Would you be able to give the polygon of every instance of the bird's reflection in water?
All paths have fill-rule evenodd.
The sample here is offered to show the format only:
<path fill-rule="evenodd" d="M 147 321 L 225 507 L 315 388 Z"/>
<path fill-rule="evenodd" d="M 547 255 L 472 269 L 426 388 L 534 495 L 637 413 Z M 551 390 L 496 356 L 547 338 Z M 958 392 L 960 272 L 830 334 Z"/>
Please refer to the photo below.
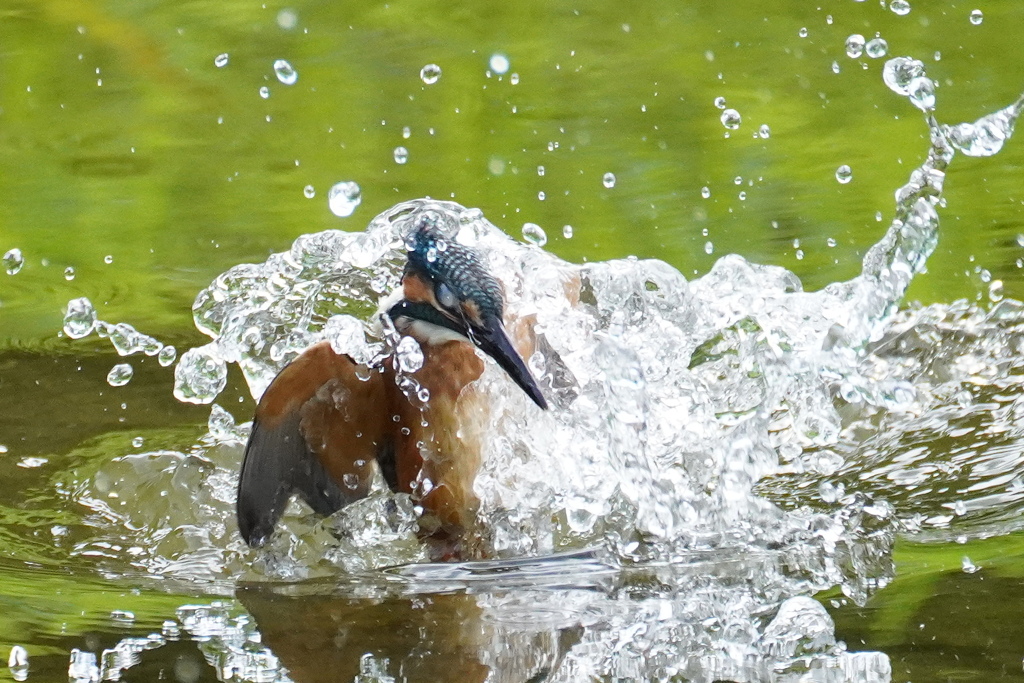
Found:
<path fill-rule="evenodd" d="M 295 683 L 311 683 L 343 681 L 474 682 L 482 680 L 538 683 L 549 679 L 569 649 L 579 641 L 584 629 L 578 624 L 553 626 L 549 623 L 503 623 L 480 604 L 481 597 L 464 591 L 410 596 L 356 597 L 352 595 L 294 594 L 290 587 L 251 585 L 238 588 L 236 596 L 257 623 L 264 645 L 278 657 Z M 489 594 L 485 600 L 502 599 L 500 594 Z"/>

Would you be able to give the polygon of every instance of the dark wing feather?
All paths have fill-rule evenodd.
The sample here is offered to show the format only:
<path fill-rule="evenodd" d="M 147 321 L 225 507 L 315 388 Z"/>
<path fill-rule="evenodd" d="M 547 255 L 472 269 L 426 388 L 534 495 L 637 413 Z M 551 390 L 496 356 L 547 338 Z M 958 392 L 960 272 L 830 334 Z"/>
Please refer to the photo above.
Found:
<path fill-rule="evenodd" d="M 386 448 L 384 386 L 379 374 L 357 365 L 347 356 L 334 353 L 326 342 L 310 348 L 280 373 L 268 388 L 259 404 L 243 459 L 238 492 L 237 513 L 240 532 L 250 546 L 260 546 L 273 531 L 291 495 L 296 492 L 319 514 L 327 515 L 366 495 L 377 451 Z"/>
<path fill-rule="evenodd" d="M 309 448 L 299 429 L 299 416 L 297 412 L 273 427 L 265 427 L 258 419 L 254 420 L 252 430 L 243 460 L 238 490 L 237 509 L 239 529 L 243 537 L 250 546 L 259 546 L 271 535 L 292 493 L 297 492 L 319 514 L 330 515 L 349 501 L 345 500 L 338 485 L 332 480 Z"/>

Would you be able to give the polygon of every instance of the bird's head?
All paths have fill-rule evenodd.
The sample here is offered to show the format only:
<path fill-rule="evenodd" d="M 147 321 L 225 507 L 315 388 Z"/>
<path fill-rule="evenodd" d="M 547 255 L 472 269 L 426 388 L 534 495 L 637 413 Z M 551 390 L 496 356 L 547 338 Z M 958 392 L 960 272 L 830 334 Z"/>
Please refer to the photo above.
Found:
<path fill-rule="evenodd" d="M 399 332 L 411 335 L 428 344 L 458 339 L 468 341 L 493 358 L 539 407 L 546 410 L 547 404 L 535 380 L 511 342 L 503 326 L 504 302 L 501 285 L 485 268 L 477 252 L 445 236 L 429 218 L 419 220 L 405 238 L 408 260 L 402 277 L 401 298 L 384 309 Z"/>

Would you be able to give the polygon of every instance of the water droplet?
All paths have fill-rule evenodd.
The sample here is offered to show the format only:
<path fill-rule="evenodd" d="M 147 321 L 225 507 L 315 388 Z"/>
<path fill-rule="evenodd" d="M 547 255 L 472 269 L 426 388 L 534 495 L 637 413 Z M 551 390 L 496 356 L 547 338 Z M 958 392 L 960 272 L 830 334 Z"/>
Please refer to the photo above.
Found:
<path fill-rule="evenodd" d="M 852 169 L 846 164 L 839 166 L 835 173 L 836 180 L 841 184 L 848 184 L 852 179 Z"/>
<path fill-rule="evenodd" d="M 423 352 L 417 340 L 409 336 L 404 336 L 397 345 L 395 353 L 401 371 L 408 373 L 415 373 L 422 367 L 424 360 Z"/>
<path fill-rule="evenodd" d="M 306 185 L 303 190 L 303 193 L 306 198 L 313 198 L 315 195 L 315 190 L 314 186 L 310 185 Z"/>
<path fill-rule="evenodd" d="M 723 111 L 720 117 L 721 122 L 724 127 L 729 130 L 733 130 L 738 129 L 741 123 L 741 116 L 737 110 L 729 108 Z"/>
<path fill-rule="evenodd" d="M 865 45 L 865 51 L 869 57 L 876 59 L 886 56 L 888 49 L 887 41 L 880 37 L 875 37 Z"/>
<path fill-rule="evenodd" d="M 81 650 L 73 648 L 70 653 L 68 672 L 68 679 L 75 681 L 99 681 L 101 677 L 95 653 Z"/>
<path fill-rule="evenodd" d="M 766 139 L 770 138 L 771 132 L 769 126 L 766 124 L 762 124 L 759 129 L 759 134 L 761 138 Z"/>
<path fill-rule="evenodd" d="M 934 89 L 934 82 L 930 79 L 926 77 L 913 78 L 908 87 L 909 91 L 909 99 L 916 107 L 922 111 L 927 112 L 934 110 L 936 99 Z"/>
<path fill-rule="evenodd" d="M 702 198 L 707 199 L 711 197 L 711 191 L 709 187 L 704 185 L 701 189 L 701 194 Z"/>
<path fill-rule="evenodd" d="M 12 678 L 16 681 L 21 682 L 27 680 L 29 668 L 29 660 L 27 650 L 23 647 L 19 645 L 14 645 L 11 650 L 9 655 L 8 664 Z"/>
<path fill-rule="evenodd" d="M 1004 297 L 1004 291 L 1003 282 L 997 279 L 992 281 L 989 286 L 988 294 L 989 298 L 993 303 L 1001 301 Z"/>
<path fill-rule="evenodd" d="M 216 67 L 221 68 L 227 65 L 229 61 L 229 53 L 221 53 L 215 57 L 214 63 Z"/>
<path fill-rule="evenodd" d="M 545 168 L 542 164 L 537 167 L 537 175 L 541 177 L 545 176 Z"/>
<path fill-rule="evenodd" d="M 76 339 L 82 338 L 90 334 L 96 326 L 97 314 L 89 299 L 83 297 L 69 301 L 63 322 L 63 331 L 69 338 Z"/>
<path fill-rule="evenodd" d="M 738 198 L 740 201 L 744 201 L 746 199 L 747 195 L 746 191 L 742 191 L 738 193 Z"/>
<path fill-rule="evenodd" d="M 970 14 L 970 20 L 971 24 L 976 25 L 980 25 L 983 21 L 984 18 L 983 13 L 980 9 L 974 9 Z"/>
<path fill-rule="evenodd" d="M 925 72 L 924 64 L 918 60 L 906 57 L 897 57 L 887 61 L 884 65 L 882 74 L 884 83 L 893 91 L 900 95 L 907 96 L 910 91 L 909 86 L 914 79 L 924 76 Z"/>
<path fill-rule="evenodd" d="M 891 0 L 889 7 L 892 12 L 900 16 L 906 16 L 911 10 L 910 3 L 906 0 Z"/>
<path fill-rule="evenodd" d="M 715 98 L 714 103 L 715 107 L 721 110 L 726 108 L 726 99 L 721 96 Z"/>
<path fill-rule="evenodd" d="M 977 572 L 981 568 L 974 564 L 968 556 L 964 556 L 962 559 L 962 571 L 965 573 L 972 574 Z"/>
<path fill-rule="evenodd" d="M 116 387 L 122 386 L 126 384 L 131 380 L 134 371 L 131 365 L 127 363 L 122 363 L 114 366 L 109 372 L 106 379 L 109 385 Z"/>
<path fill-rule="evenodd" d="M 510 67 L 510 61 L 504 54 L 496 53 L 490 57 L 489 64 L 490 69 L 496 74 L 505 74 Z"/>
<path fill-rule="evenodd" d="M 105 264 L 109 265 L 113 263 L 114 259 L 112 255 L 108 255 L 104 256 L 103 260 Z"/>
<path fill-rule="evenodd" d="M 441 68 L 435 64 L 427 64 L 420 70 L 420 77 L 423 82 L 428 85 L 432 85 L 438 81 L 441 75 Z"/>
<path fill-rule="evenodd" d="M 704 250 L 706 254 L 710 255 L 712 254 L 714 250 L 714 246 L 712 242 L 708 241 L 704 246 Z"/>
<path fill-rule="evenodd" d="M 543 191 L 539 191 L 538 194 L 538 199 L 543 202 L 546 198 L 546 193 Z"/>
<path fill-rule="evenodd" d="M 859 34 L 851 34 L 845 41 L 846 54 L 851 58 L 855 59 L 860 57 L 863 53 L 865 45 L 865 39 L 863 35 Z"/>
<path fill-rule="evenodd" d="M 131 443 L 134 448 L 140 448 L 144 445 L 145 441 L 142 436 L 137 436 L 132 439 Z"/>
<path fill-rule="evenodd" d="M 292 85 L 297 82 L 298 74 L 292 65 L 287 60 L 279 59 L 274 62 L 273 67 L 276 76 L 279 81 L 286 85 Z"/>
<path fill-rule="evenodd" d="M 71 281 L 75 279 L 76 273 L 74 267 L 68 266 L 64 271 L 64 277 L 66 281 Z"/>
<path fill-rule="evenodd" d="M 798 32 L 799 37 L 804 38 L 808 37 L 808 29 L 805 27 L 801 27 Z"/>
<path fill-rule="evenodd" d="M 276 17 L 276 22 L 281 29 L 288 30 L 292 30 L 297 26 L 298 20 L 297 12 L 291 8 L 283 8 L 278 13 Z"/>
<path fill-rule="evenodd" d="M 259 90 L 259 94 L 261 98 L 265 99 L 269 98 L 270 94 L 270 89 L 266 86 L 262 86 Z"/>
<path fill-rule="evenodd" d="M 531 244 L 541 247 L 545 246 L 547 242 L 547 237 L 545 231 L 537 224 L 528 222 L 523 225 L 522 232 L 524 240 Z"/>
<path fill-rule="evenodd" d="M 217 352 L 213 343 L 205 346 L 191 349 L 183 354 L 175 368 L 175 382 L 173 391 L 174 395 L 179 401 L 198 404 L 209 404 L 221 392 L 226 384 L 227 372 L 227 365 Z"/>
<path fill-rule="evenodd" d="M 605 188 L 613 188 L 616 183 L 616 177 L 612 172 L 608 172 L 603 175 L 602 182 Z"/>
<path fill-rule="evenodd" d="M 12 248 L 4 254 L 2 258 L 7 275 L 13 275 L 18 273 L 24 265 L 25 260 L 21 250 L 17 248 Z"/>
<path fill-rule="evenodd" d="M 124 624 L 129 624 L 135 622 L 135 616 L 132 612 L 124 610 L 113 610 L 110 615 L 111 620 Z"/>
<path fill-rule="evenodd" d="M 568 224 L 563 226 L 562 231 L 563 237 L 566 239 L 571 239 L 574 233 L 573 226 Z"/>
<path fill-rule="evenodd" d="M 411 135 L 411 128 L 407 126 L 404 126 L 402 132 L 402 138 L 405 139 L 409 139 Z"/>
<path fill-rule="evenodd" d="M 174 363 L 177 355 L 176 348 L 172 345 L 166 345 L 158 352 L 157 357 L 159 364 L 163 367 L 167 367 Z"/>
<path fill-rule="evenodd" d="M 394 161 L 398 164 L 402 165 L 406 163 L 408 159 L 408 151 L 406 147 L 402 146 L 397 146 L 393 151 L 393 155 Z"/>
<path fill-rule="evenodd" d="M 352 181 L 343 181 L 332 186 L 328 193 L 328 201 L 331 212 L 340 217 L 345 217 L 350 216 L 361 202 L 361 190 L 358 184 Z"/>

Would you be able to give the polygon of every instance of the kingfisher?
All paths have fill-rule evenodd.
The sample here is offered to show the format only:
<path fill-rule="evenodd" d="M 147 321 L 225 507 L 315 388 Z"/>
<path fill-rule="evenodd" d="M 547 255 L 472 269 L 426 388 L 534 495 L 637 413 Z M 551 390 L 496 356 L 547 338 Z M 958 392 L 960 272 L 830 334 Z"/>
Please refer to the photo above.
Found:
<path fill-rule="evenodd" d="M 481 465 L 483 438 L 491 421 L 486 399 L 474 384 L 486 368 L 477 348 L 496 362 L 542 411 L 548 405 L 537 383 L 506 330 L 503 289 L 499 281 L 486 269 L 478 252 L 446 236 L 435 218 L 422 215 L 405 236 L 407 259 L 398 288 L 380 302 L 375 324 L 393 332 L 388 355 L 367 364 L 357 363 L 325 341 L 313 345 L 280 371 L 260 399 L 242 461 L 237 500 L 237 522 L 243 539 L 254 548 L 268 540 L 292 495 L 297 494 L 318 514 L 329 515 L 368 494 L 376 467 L 393 493 L 407 493 L 421 510 L 418 531 L 432 561 L 461 559 L 467 555 L 467 531 L 473 528 L 479 503 L 472 486 Z M 410 373 L 403 365 L 394 336 L 411 337 L 421 347 L 422 365 Z M 524 348 L 530 345 L 532 330 L 516 335 Z M 519 320 L 512 330 L 523 331 L 525 327 Z"/>

